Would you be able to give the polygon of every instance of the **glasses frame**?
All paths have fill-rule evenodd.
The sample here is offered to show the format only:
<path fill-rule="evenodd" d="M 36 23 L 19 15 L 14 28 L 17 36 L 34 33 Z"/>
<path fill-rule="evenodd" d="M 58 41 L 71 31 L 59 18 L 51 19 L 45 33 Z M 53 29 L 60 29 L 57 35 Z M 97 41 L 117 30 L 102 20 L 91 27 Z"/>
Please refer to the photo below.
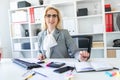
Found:
<path fill-rule="evenodd" d="M 53 17 L 51 18 L 57 18 L 59 16 L 56 14 L 46 14 L 45 17 L 49 18 Z"/>

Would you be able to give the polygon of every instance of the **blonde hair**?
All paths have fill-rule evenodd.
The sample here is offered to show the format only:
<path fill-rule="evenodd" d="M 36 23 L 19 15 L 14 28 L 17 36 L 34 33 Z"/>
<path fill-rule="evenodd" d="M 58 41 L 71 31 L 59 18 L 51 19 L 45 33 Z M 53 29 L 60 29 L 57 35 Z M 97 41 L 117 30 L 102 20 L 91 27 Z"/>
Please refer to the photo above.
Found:
<path fill-rule="evenodd" d="M 60 11 L 56 8 L 52 6 L 47 6 L 44 12 L 42 25 L 42 30 L 47 30 L 47 26 L 45 20 L 45 16 L 47 13 L 47 11 L 51 10 L 51 9 L 56 11 L 58 16 L 58 22 L 56 26 L 57 29 L 62 29 L 62 19 Z"/>

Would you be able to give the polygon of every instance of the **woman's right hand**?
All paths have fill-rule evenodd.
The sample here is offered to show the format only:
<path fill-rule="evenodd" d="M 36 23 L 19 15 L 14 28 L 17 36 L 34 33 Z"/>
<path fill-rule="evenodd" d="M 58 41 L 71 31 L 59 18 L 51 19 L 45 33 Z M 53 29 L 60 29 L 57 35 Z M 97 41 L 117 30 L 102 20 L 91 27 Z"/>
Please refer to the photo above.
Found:
<path fill-rule="evenodd" d="M 37 58 L 40 60 L 44 60 L 45 59 L 45 55 L 41 54 L 39 54 Z"/>

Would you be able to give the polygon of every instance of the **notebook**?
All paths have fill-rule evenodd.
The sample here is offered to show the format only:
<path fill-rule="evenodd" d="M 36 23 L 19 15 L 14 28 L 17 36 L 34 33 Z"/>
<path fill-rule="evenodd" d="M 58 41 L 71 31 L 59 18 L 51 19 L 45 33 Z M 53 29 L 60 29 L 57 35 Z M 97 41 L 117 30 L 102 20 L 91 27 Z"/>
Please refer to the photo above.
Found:
<path fill-rule="evenodd" d="M 94 71 L 98 71 L 111 70 L 115 68 L 110 64 L 108 62 L 100 61 L 91 61 L 89 62 L 81 62 L 75 63 L 75 70 L 78 72 L 87 72 Z"/>

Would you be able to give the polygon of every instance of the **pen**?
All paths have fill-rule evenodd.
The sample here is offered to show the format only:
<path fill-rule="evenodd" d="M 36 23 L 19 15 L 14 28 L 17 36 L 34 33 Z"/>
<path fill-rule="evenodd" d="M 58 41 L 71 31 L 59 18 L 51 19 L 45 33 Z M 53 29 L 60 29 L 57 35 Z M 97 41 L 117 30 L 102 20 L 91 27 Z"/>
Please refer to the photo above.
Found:
<path fill-rule="evenodd" d="M 29 70 L 22 75 L 23 76 L 24 76 L 29 72 L 32 70 Z"/>
<path fill-rule="evenodd" d="M 35 73 L 40 75 L 44 77 L 48 77 L 48 76 L 38 72 L 34 71 Z"/>
<path fill-rule="evenodd" d="M 29 79 L 35 75 L 35 71 L 34 73 L 26 77 L 24 80 L 28 80 Z"/>

